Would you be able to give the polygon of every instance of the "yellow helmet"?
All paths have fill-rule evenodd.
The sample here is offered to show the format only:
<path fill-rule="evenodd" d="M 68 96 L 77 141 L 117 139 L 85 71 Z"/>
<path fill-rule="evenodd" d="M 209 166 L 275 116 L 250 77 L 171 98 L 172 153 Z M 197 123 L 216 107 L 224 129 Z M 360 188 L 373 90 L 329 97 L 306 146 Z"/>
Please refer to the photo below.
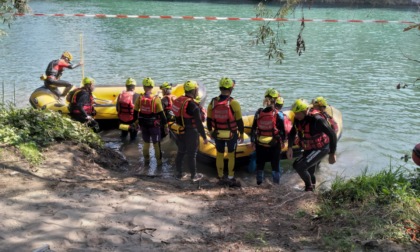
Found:
<path fill-rule="evenodd" d="M 171 89 L 172 87 L 172 83 L 166 82 L 164 82 L 160 87 L 160 89 Z"/>
<path fill-rule="evenodd" d="M 151 77 L 147 77 L 143 79 L 142 83 L 144 87 L 154 87 L 154 83 L 153 79 L 149 78 Z"/>
<path fill-rule="evenodd" d="M 82 82 L 85 87 L 85 85 L 94 84 L 95 82 L 95 80 L 94 79 L 89 77 L 84 77 Z"/>
<path fill-rule="evenodd" d="M 219 82 L 219 88 L 224 88 L 229 89 L 233 87 L 234 85 L 234 83 L 232 79 L 226 77 L 222 77 L 220 81 Z"/>
<path fill-rule="evenodd" d="M 64 57 L 68 59 L 70 61 L 72 61 L 73 57 L 71 53 L 67 51 L 65 51 L 62 55 L 62 57 Z"/>
<path fill-rule="evenodd" d="M 301 112 L 307 110 L 309 105 L 308 104 L 305 100 L 301 99 L 297 99 L 294 103 L 291 108 L 292 112 L 296 113 Z"/>
<path fill-rule="evenodd" d="M 316 97 L 313 102 L 313 105 L 315 105 L 323 107 L 327 107 L 328 105 L 326 99 L 320 96 L 321 97 Z"/>
<path fill-rule="evenodd" d="M 269 88 L 265 93 L 265 97 L 267 97 L 267 96 L 272 98 L 276 98 L 280 96 L 279 95 L 278 91 L 273 88 Z"/>
<path fill-rule="evenodd" d="M 132 85 L 136 86 L 136 84 L 137 84 L 135 79 L 131 78 L 128 78 L 126 81 L 126 86 Z"/>
<path fill-rule="evenodd" d="M 279 96 L 276 100 L 276 105 L 284 105 L 284 99 L 283 98 Z"/>
<path fill-rule="evenodd" d="M 187 92 L 198 88 L 198 84 L 197 82 L 192 80 L 189 80 L 185 82 L 184 85 L 184 90 Z"/>

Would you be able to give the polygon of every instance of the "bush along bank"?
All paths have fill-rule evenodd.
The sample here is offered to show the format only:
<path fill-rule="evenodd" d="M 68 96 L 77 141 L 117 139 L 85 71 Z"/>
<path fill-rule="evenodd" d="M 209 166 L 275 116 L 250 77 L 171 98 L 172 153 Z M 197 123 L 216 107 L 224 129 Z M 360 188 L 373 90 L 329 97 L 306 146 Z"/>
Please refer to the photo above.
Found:
<path fill-rule="evenodd" d="M 347 180 L 338 178 L 334 181 L 330 190 L 320 194 L 321 202 L 317 220 L 320 227 L 325 227 L 322 236 L 323 245 L 331 251 L 349 251 L 361 249 L 371 249 L 375 250 L 375 246 L 381 241 L 391 241 L 400 245 L 410 251 L 420 248 L 420 168 L 409 171 L 403 167 L 391 168 L 369 176 L 366 171 L 360 176 Z"/>
<path fill-rule="evenodd" d="M 42 162 L 42 148 L 47 147 L 56 142 L 66 141 L 70 141 L 77 144 L 78 143 L 86 144 L 93 148 L 98 149 L 103 148 L 104 144 L 99 135 L 95 133 L 88 127 L 56 112 L 29 108 L 19 109 L 13 106 L 6 106 L 0 103 L 0 124 L 4 126 L 0 130 L 0 145 L 16 147 L 25 158 L 32 164 L 38 164 Z"/>

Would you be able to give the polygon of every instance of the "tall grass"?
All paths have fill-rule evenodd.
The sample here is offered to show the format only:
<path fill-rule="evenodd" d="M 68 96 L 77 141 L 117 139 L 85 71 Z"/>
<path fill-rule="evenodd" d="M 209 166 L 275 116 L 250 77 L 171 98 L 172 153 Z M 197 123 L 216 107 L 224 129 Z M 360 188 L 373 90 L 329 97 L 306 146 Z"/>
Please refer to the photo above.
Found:
<path fill-rule="evenodd" d="M 390 168 L 371 175 L 365 170 L 362 175 L 348 180 L 341 178 L 336 178 L 332 185 L 331 190 L 322 193 L 320 197 L 322 201 L 319 212 L 320 220 L 319 224 L 327 227 L 322 235 L 324 244 L 328 249 L 340 251 L 353 250 L 357 245 L 354 241 L 378 240 L 389 239 L 399 243 L 408 244 L 412 242 L 420 242 L 420 234 L 414 232 L 420 227 L 420 192 L 419 188 L 420 170 L 410 171 L 402 167 Z"/>

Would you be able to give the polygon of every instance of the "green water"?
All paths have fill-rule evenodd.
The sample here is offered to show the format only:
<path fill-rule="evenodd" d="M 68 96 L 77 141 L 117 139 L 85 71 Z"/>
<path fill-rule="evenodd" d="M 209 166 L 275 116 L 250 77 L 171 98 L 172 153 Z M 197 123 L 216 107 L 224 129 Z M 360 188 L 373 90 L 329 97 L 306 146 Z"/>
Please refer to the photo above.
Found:
<path fill-rule="evenodd" d="M 413 170 L 413 162 L 405 164 L 399 158 L 405 154 L 409 154 L 416 143 L 420 142 L 420 122 L 419 109 L 420 80 L 414 88 L 412 84 L 420 75 L 420 64 L 407 60 L 404 55 L 419 59 L 420 52 L 419 33 L 415 31 L 403 32 L 405 24 L 347 23 L 329 23 L 319 22 L 307 23 L 303 34 L 306 44 L 306 51 L 299 58 L 295 52 L 295 40 L 300 28 L 300 22 L 284 22 L 283 33 L 288 42 L 284 49 L 286 58 L 282 66 L 269 63 L 264 55 L 266 48 L 250 46 L 250 32 L 258 28 L 260 22 L 187 20 L 91 18 L 71 17 L 45 17 L 23 16 L 15 20 L 7 37 L 0 38 L 0 65 L 0 82 L 5 83 L 6 100 L 11 98 L 15 89 L 18 106 L 29 106 L 28 99 L 31 92 L 42 84 L 38 78 L 50 60 L 58 58 L 64 50 L 69 50 L 79 60 L 80 34 L 83 34 L 85 63 L 84 74 L 95 78 L 98 84 L 123 84 L 126 78 L 132 77 L 138 80 L 150 75 L 158 83 L 165 81 L 180 83 L 192 78 L 206 86 L 210 97 L 218 95 L 217 82 L 223 76 L 229 76 L 238 82 L 233 95 L 241 104 L 244 111 L 253 113 L 262 103 L 262 97 L 267 87 L 275 87 L 281 92 L 287 107 L 298 97 L 309 99 L 322 95 L 343 113 L 344 123 L 344 133 L 338 145 L 338 162 L 334 165 L 323 164 L 322 171 L 332 177 L 336 174 L 354 176 L 366 168 L 372 171 L 402 164 Z M 255 17 L 254 4 L 232 4 L 197 2 L 145 1 L 51 1 L 30 1 L 34 13 L 67 13 L 154 15 L 241 17 Z M 417 9 L 386 9 L 314 7 L 305 11 L 305 18 L 333 19 L 396 20 L 420 21 Z M 64 72 L 64 78 L 74 83 L 79 83 L 82 72 L 78 69 Z M 409 88 L 398 90 L 394 87 L 400 82 L 409 84 Z M 301 17 L 298 12 L 292 17 Z"/>

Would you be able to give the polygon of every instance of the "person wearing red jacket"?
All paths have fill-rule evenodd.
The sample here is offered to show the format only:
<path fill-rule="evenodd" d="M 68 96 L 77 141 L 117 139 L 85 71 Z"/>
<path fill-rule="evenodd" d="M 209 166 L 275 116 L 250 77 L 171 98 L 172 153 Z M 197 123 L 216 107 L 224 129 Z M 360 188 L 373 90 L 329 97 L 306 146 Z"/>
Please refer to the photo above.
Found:
<path fill-rule="evenodd" d="M 73 57 L 71 53 L 66 50 L 62 55 L 60 59 L 54 60 L 49 63 L 46 69 L 45 74 L 46 77 L 44 81 L 44 86 L 54 93 L 58 98 L 65 97 L 69 93 L 73 86 L 70 82 L 60 79 L 65 68 L 73 69 L 79 66 L 83 65 L 83 61 L 76 65 L 70 64 Z M 65 87 L 64 91 L 61 93 L 58 89 L 58 87 Z"/>
<path fill-rule="evenodd" d="M 174 102 L 172 107 L 176 120 L 174 124 L 179 125 L 185 130 L 179 134 L 176 141 L 178 148 L 176 159 L 176 179 L 183 179 L 183 160 L 186 155 L 186 161 L 191 173 L 191 179 L 193 182 L 201 180 L 204 175 L 197 173 L 196 160 L 199 144 L 199 135 L 204 139 L 204 144 L 208 143 L 204 128 L 202 121 L 201 108 L 194 100 L 198 95 L 198 90 L 199 86 L 197 82 L 189 80 L 184 83 L 185 95 L 177 98 Z"/>
<path fill-rule="evenodd" d="M 85 77 L 82 82 L 83 87 L 76 89 L 70 93 L 71 97 L 69 97 L 70 102 L 69 106 L 69 110 L 71 118 L 76 121 L 83 123 L 85 123 L 95 131 L 95 132 L 99 132 L 99 126 L 97 122 L 93 118 L 96 114 L 94 107 L 94 99 L 92 93 L 94 89 L 95 80 L 93 78 Z"/>
<path fill-rule="evenodd" d="M 121 130 L 121 138 L 125 139 L 130 132 L 130 140 L 135 140 L 137 136 L 138 130 L 138 125 L 134 123 L 136 122 L 134 107 L 135 101 L 139 98 L 139 94 L 135 92 L 136 80 L 132 78 L 128 78 L 126 81 L 126 90 L 119 94 L 116 104 L 116 108 L 120 124 L 130 125 L 129 126 L 128 130 Z"/>
<path fill-rule="evenodd" d="M 334 164 L 336 160 L 337 135 L 336 134 L 328 122 L 319 114 L 309 114 L 309 104 L 305 101 L 301 99 L 297 99 L 292 106 L 291 111 L 295 114 L 293 126 L 290 132 L 288 140 L 288 147 L 287 156 L 289 160 L 293 159 L 293 151 L 292 146 L 294 145 L 296 136 L 298 137 L 298 144 L 303 150 L 302 156 L 296 159 L 293 164 L 293 167 L 297 172 L 305 184 L 305 191 L 313 191 L 315 187 L 316 181 L 315 172 L 316 168 L 324 157 L 328 155 L 329 164 Z"/>

